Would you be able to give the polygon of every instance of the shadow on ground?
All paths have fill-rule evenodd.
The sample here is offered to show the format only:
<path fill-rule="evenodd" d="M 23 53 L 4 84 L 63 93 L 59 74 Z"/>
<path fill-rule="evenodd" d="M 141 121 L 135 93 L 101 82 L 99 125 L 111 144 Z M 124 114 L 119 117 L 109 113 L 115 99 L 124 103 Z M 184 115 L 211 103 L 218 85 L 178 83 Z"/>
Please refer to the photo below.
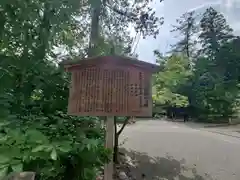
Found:
<path fill-rule="evenodd" d="M 239 127 L 240 129 L 240 120 L 239 120 L 236 122 L 234 122 L 230 124 L 228 122 L 222 123 L 213 123 L 201 122 L 192 120 L 185 122 L 184 123 L 183 119 L 176 119 L 172 120 L 167 118 L 165 120 L 169 122 L 173 122 L 178 124 L 182 124 L 188 126 L 192 128 L 216 128 L 221 127 L 219 128 L 224 127 L 235 127 L 233 128 Z"/>
<path fill-rule="evenodd" d="M 125 170 L 132 175 L 131 176 L 135 178 L 133 179 L 140 180 L 193 180 L 213 180 L 206 174 L 205 173 L 204 177 L 199 175 L 195 167 L 189 168 L 188 169 L 185 165 L 185 160 L 183 159 L 179 161 L 169 156 L 170 157 L 157 157 L 153 158 L 149 156 L 145 153 L 142 153 L 134 151 L 128 151 L 125 149 L 121 149 L 121 152 L 125 154 L 126 155 L 131 157 L 135 166 L 133 166 L 128 169 Z"/>
<path fill-rule="evenodd" d="M 210 128 L 226 127 L 231 127 L 230 125 L 226 124 L 213 124 L 205 123 L 190 121 L 185 122 L 181 120 L 166 120 L 169 122 L 174 123 L 181 126 L 189 127 L 195 129 L 203 128 L 208 129 L 206 128 L 212 129 Z M 234 127 L 234 125 L 231 126 Z"/>

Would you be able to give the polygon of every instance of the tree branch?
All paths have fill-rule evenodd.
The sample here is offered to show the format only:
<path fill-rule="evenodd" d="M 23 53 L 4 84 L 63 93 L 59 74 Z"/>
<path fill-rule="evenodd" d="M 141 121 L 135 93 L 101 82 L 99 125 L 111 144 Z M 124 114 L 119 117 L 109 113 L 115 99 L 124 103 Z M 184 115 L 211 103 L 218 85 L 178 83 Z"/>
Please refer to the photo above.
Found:
<path fill-rule="evenodd" d="M 109 0 L 105 0 L 105 5 L 116 13 L 120 15 L 124 16 L 134 21 L 135 21 L 139 20 L 138 16 L 135 14 L 131 12 L 132 13 L 130 13 L 126 11 L 125 12 L 120 10 L 121 9 L 117 9 L 112 3 L 111 4 Z"/>
<path fill-rule="evenodd" d="M 117 133 L 118 136 L 121 134 L 124 128 L 127 124 L 129 120 L 131 117 L 129 115 L 125 120 L 121 128 Z"/>

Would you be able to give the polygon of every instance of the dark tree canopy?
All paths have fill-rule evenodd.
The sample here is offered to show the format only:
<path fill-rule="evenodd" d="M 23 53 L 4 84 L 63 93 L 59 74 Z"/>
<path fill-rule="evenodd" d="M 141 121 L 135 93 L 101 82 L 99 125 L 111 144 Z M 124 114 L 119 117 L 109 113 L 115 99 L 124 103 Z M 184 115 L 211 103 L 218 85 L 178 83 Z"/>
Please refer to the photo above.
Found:
<path fill-rule="evenodd" d="M 179 32 L 182 38 L 181 40 L 174 45 L 173 53 L 177 52 L 177 58 L 184 57 L 186 62 L 194 62 L 191 69 L 184 68 L 183 63 L 180 67 L 179 61 L 174 62 L 175 68 L 167 68 L 168 71 L 164 70 L 156 76 L 156 97 L 153 97 L 158 101 L 159 105 L 164 105 L 170 107 L 175 107 L 177 103 L 172 103 L 177 100 L 181 102 L 182 97 L 186 97 L 188 106 L 191 110 L 188 112 L 192 117 L 202 121 L 221 122 L 228 122 L 229 117 L 236 116 L 239 112 L 240 106 L 239 102 L 240 66 L 240 50 L 239 37 L 234 35 L 224 16 L 213 8 L 209 7 L 202 15 L 194 15 L 193 12 L 182 15 L 177 21 L 174 31 Z M 161 59 L 161 62 L 164 67 L 168 66 L 173 56 L 167 57 L 163 57 L 158 52 L 160 51 L 155 51 L 157 59 Z M 199 24 L 194 17 L 196 16 L 200 17 Z M 190 55 L 193 51 L 197 52 L 194 56 Z M 195 42 L 191 41 L 191 37 L 195 37 Z M 169 88 L 168 83 L 173 85 Z M 178 72 L 178 76 L 173 75 Z M 185 103 L 180 106 L 184 107 Z M 179 68 L 183 66 L 181 71 Z M 175 96 L 172 100 L 173 94 Z"/>

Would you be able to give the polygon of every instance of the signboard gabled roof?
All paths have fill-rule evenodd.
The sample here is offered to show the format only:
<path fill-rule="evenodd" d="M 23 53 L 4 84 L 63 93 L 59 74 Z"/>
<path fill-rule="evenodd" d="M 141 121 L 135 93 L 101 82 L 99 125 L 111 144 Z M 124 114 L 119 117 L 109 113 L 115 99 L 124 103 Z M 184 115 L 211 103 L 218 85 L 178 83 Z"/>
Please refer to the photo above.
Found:
<path fill-rule="evenodd" d="M 112 55 L 110 56 L 99 56 L 88 58 L 83 59 L 77 58 L 74 60 L 65 60 L 60 63 L 60 64 L 65 66 L 67 69 L 76 66 L 82 66 L 90 64 L 96 64 L 111 63 L 117 66 L 121 64 L 127 66 L 134 66 L 145 70 L 154 73 L 160 70 L 160 66 L 150 63 L 142 61 L 139 60 L 134 58 L 121 56 Z"/>

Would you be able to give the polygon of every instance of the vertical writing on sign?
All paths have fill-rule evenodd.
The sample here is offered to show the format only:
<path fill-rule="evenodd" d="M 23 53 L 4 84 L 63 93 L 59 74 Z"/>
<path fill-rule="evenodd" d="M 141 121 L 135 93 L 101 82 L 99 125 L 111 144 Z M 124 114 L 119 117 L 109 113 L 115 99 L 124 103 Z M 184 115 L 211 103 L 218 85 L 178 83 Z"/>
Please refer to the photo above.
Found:
<path fill-rule="evenodd" d="M 100 89 L 101 84 L 102 80 L 102 74 L 99 68 L 96 68 L 96 80 L 95 84 L 96 82 L 96 87 L 95 91 L 96 91 L 95 97 L 96 109 L 95 108 L 96 112 L 102 112 L 101 103 L 102 105 L 101 101 L 102 102 L 101 98 Z"/>
<path fill-rule="evenodd" d="M 150 81 L 149 80 L 145 75 L 144 80 L 144 107 L 148 107 L 149 105 L 149 100 L 150 96 L 149 98 L 150 94 Z"/>
<path fill-rule="evenodd" d="M 134 68 L 125 68 L 121 67 L 115 68 L 108 67 L 106 68 L 91 66 L 92 67 L 83 68 L 79 70 L 74 72 L 72 76 L 72 83 L 70 91 L 70 98 L 71 102 L 69 105 L 69 112 L 76 114 L 83 115 L 87 115 L 89 114 L 99 116 L 106 116 L 114 114 L 115 115 L 122 116 L 130 114 L 139 115 L 147 112 L 151 105 L 150 82 L 149 78 L 149 74 Z"/>
<path fill-rule="evenodd" d="M 139 105 L 141 109 L 143 106 L 143 77 L 142 72 L 139 72 Z"/>
<path fill-rule="evenodd" d="M 103 73 L 103 82 L 102 87 L 104 88 L 104 92 L 102 89 L 102 95 L 104 104 L 103 102 L 103 109 L 105 113 L 107 109 L 107 103 L 108 97 L 107 99 L 108 84 L 107 82 L 108 70 L 104 70 Z"/>
<path fill-rule="evenodd" d="M 128 71 L 124 73 L 125 79 L 125 86 L 126 88 L 124 100 L 125 108 L 125 112 L 128 112 L 129 107 L 130 109 L 129 105 L 128 100 L 130 97 L 130 75 L 129 71 Z"/>

